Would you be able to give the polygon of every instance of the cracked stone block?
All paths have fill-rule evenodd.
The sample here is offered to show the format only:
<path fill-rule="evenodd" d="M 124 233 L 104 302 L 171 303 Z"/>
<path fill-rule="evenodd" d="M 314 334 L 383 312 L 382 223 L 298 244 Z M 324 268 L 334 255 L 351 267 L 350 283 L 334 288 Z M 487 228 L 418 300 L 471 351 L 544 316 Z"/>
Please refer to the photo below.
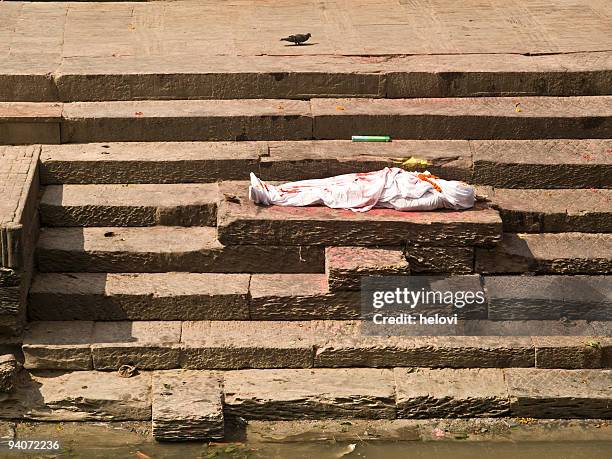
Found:
<path fill-rule="evenodd" d="M 155 372 L 153 376 L 152 391 L 152 413 L 153 433 L 154 439 L 166 441 L 182 441 L 191 440 L 218 441 L 224 438 L 224 417 L 222 403 L 222 393 L 220 375 L 214 372 L 183 370 L 170 370 L 172 371 Z"/>
<path fill-rule="evenodd" d="M 91 370 L 92 366 L 91 347 L 93 328 L 93 321 L 56 321 L 54 322 L 30 322 L 24 336 L 22 349 L 25 357 L 24 367 L 29 369 Z"/>
<path fill-rule="evenodd" d="M 96 370 L 115 370 L 124 365 L 131 365 L 141 370 L 164 369 L 170 369 L 179 367 L 179 346 L 181 331 L 181 323 L 177 321 L 160 321 L 156 322 L 140 321 L 132 322 L 95 322 L 93 331 L 92 350 L 93 365 Z"/>
<path fill-rule="evenodd" d="M 440 418 L 471 417 L 491 417 L 507 415 L 509 413 L 510 405 L 502 371 L 501 369 L 455 369 L 395 368 L 394 372 L 397 388 L 396 397 L 399 418 Z"/>
<path fill-rule="evenodd" d="M 511 414 L 517 416 L 547 418 L 589 418 L 612 419 L 612 370 L 601 370 L 587 369 L 577 370 L 555 369 L 504 369 L 504 373 L 511 402 Z"/>
<path fill-rule="evenodd" d="M 241 417 L 246 419 L 275 420 L 352 418 L 381 419 L 395 419 L 395 406 L 393 372 L 387 369 L 350 368 L 352 369 L 290 369 L 268 370 L 242 370 L 224 374 L 225 410 L 228 415 Z"/>

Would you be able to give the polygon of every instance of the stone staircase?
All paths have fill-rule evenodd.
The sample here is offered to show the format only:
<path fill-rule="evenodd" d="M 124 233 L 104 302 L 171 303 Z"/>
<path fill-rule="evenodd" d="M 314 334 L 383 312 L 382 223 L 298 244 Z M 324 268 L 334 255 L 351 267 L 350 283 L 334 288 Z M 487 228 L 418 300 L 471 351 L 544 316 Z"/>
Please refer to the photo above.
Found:
<path fill-rule="evenodd" d="M 499 416 L 612 418 L 612 342 L 603 313 L 612 307 L 612 96 L 566 97 L 414 99 L 208 100 L 160 100 L 6 104 L 4 120 L 26 126 L 8 139 L 40 143 L 41 230 L 36 251 L 36 273 L 30 291 L 27 329 L 22 338 L 25 369 L 17 394 L 0 403 L 4 417 L 40 420 L 153 420 L 153 434 L 160 440 L 219 439 L 232 419 L 267 420 L 362 418 L 372 419 Z M 487 294 L 488 307 L 473 317 L 477 322 L 502 321 L 521 310 L 527 323 L 539 316 L 562 334 L 568 334 L 566 317 L 582 336 L 538 336 L 537 326 L 503 336 L 366 336 L 361 331 L 359 281 L 361 275 L 454 274 Z M 472 210 L 404 213 L 379 208 L 366 213 L 317 208 L 259 207 L 248 200 L 246 179 L 251 170 L 266 180 L 284 181 L 375 170 L 387 165 L 422 170 L 475 184 L 482 198 Z M 390 134 L 395 140 L 388 144 L 359 144 L 344 140 L 354 134 Z M 141 374 L 121 379 L 114 373 L 123 365 L 134 365 Z M 576 313 L 585 303 L 593 307 L 587 318 Z"/>

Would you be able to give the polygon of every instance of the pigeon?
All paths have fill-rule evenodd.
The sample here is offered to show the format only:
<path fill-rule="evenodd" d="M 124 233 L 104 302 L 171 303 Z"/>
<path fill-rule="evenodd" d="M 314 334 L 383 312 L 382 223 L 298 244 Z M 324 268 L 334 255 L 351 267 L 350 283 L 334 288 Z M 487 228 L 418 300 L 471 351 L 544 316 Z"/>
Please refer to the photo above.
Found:
<path fill-rule="evenodd" d="M 287 41 L 295 44 L 296 45 L 300 45 L 305 42 L 311 37 L 311 33 L 306 33 L 308 34 L 299 34 L 291 35 L 287 37 L 281 39 L 280 41 Z"/>

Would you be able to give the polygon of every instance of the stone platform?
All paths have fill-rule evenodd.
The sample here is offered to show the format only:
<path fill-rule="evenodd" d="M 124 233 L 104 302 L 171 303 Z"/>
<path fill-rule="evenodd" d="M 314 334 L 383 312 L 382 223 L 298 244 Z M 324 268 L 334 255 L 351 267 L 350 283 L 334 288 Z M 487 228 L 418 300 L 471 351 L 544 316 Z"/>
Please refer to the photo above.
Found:
<path fill-rule="evenodd" d="M 0 11 L 4 26 L 0 31 L 0 100 L 58 101 L 166 99 L 207 99 L 349 97 L 460 97 L 464 96 L 593 95 L 608 94 L 612 71 L 611 6 L 606 0 L 550 1 L 542 5 L 525 0 L 510 3 L 500 0 L 484 3 L 473 0 L 460 2 L 399 1 L 387 0 L 328 1 L 299 3 L 283 0 L 261 4 L 247 0 L 227 2 L 193 0 L 172 2 L 105 3 L 73 2 L 1 2 Z M 306 46 L 294 46 L 278 40 L 284 35 L 310 32 L 313 36 Z M 572 18 L 572 27 L 567 27 L 567 18 Z"/>

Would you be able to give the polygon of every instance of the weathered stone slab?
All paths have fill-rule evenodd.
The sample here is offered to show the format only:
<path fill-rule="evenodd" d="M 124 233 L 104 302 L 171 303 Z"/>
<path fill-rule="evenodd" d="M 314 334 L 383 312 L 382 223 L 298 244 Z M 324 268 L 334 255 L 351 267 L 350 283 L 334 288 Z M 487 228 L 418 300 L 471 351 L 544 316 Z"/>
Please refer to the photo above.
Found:
<path fill-rule="evenodd" d="M 544 336 L 579 336 L 583 337 L 598 336 L 604 336 L 612 334 L 612 324 L 608 321 L 594 321 L 576 320 L 572 321 L 560 320 L 468 320 L 460 331 L 467 336 L 483 337 L 492 336 L 500 337 L 511 336 L 521 337 Z"/>
<path fill-rule="evenodd" d="M 9 392 L 13 387 L 14 383 L 17 373 L 20 368 L 20 365 L 13 354 L 0 354 L 0 393 Z"/>
<path fill-rule="evenodd" d="M 612 370 L 579 370 L 547 369 L 504 369 L 504 375 L 511 400 L 511 415 L 544 418 L 595 418 L 608 419 L 612 418 L 612 396 L 610 389 L 612 382 Z"/>
<path fill-rule="evenodd" d="M 281 420 L 302 419 L 358 418 L 395 419 L 395 407 L 393 373 L 391 370 L 355 368 L 351 369 L 324 369 L 242 370 L 224 374 L 225 414 L 251 419 Z"/>
<path fill-rule="evenodd" d="M 81 183 L 85 184 L 102 183 L 201 183 L 214 182 L 220 179 L 229 180 L 238 180 L 245 179 L 251 171 L 257 171 L 259 158 L 268 154 L 267 142 L 133 142 L 123 143 L 112 143 L 66 144 L 60 146 L 46 145 L 41 148 L 41 180 L 43 184 Z"/>
<path fill-rule="evenodd" d="M 573 336 L 533 336 L 533 340 L 535 348 L 536 367 L 543 368 L 577 369 L 602 368 L 602 346 L 597 337 Z"/>
<path fill-rule="evenodd" d="M 612 190 L 591 188 L 587 190 L 571 189 L 548 190 L 538 189 L 500 189 L 488 190 L 487 196 L 493 207 L 499 210 L 503 222 L 504 232 L 579 232 L 593 233 L 602 232 L 612 232 Z"/>
<path fill-rule="evenodd" d="M 474 271 L 474 247 L 457 247 L 447 246 L 443 247 L 412 245 L 407 245 L 404 250 L 405 257 L 409 263 L 411 272 L 415 273 L 432 274 L 439 273 L 468 274 Z"/>
<path fill-rule="evenodd" d="M 220 381 L 220 375 L 212 372 L 197 371 L 173 370 L 153 373 L 152 382 L 152 425 L 154 438 L 162 441 L 211 440 L 222 440 L 224 436 L 224 419 L 222 403 L 222 391 Z"/>
<path fill-rule="evenodd" d="M 345 321 L 324 321 L 317 332 L 317 342 L 314 363 L 314 367 L 420 367 L 477 368 L 530 367 L 534 366 L 534 348 L 530 338 L 522 337 L 423 336 L 374 336 L 364 333 L 361 322 Z"/>
<path fill-rule="evenodd" d="M 564 318 L 572 320 L 612 320 L 612 279 L 608 276 L 489 276 L 484 279 L 489 305 L 489 319 L 496 320 L 558 320 Z"/>
<path fill-rule="evenodd" d="M 404 275 L 410 274 L 410 266 L 404 255 L 402 250 L 369 248 L 361 247 L 326 247 L 326 273 L 330 291 L 359 290 L 361 286 L 361 277 L 366 276 L 381 276 Z"/>
<path fill-rule="evenodd" d="M 565 233 L 523 234 L 504 233 L 502 241 L 495 249 L 476 249 L 476 271 L 480 273 L 522 273 L 531 272 L 539 274 L 606 274 L 612 271 L 612 234 Z"/>
<path fill-rule="evenodd" d="M 326 56 L 272 56 L 260 54 L 256 56 L 242 54 L 239 58 L 229 59 L 224 55 L 208 56 L 204 59 L 189 59 L 182 55 L 164 55 L 164 59 L 144 55 L 103 57 L 90 58 L 81 56 L 65 59 L 55 78 L 61 100 L 72 101 L 103 100 L 176 99 L 272 99 L 277 98 L 308 99 L 314 96 L 341 97 L 339 96 L 384 97 L 384 75 L 379 71 L 380 67 L 354 57 Z"/>
<path fill-rule="evenodd" d="M 170 369 L 179 367 L 179 345 L 181 334 L 181 323 L 177 321 L 162 321 L 158 322 L 142 321 L 132 322 L 98 322 L 94 324 L 92 345 L 91 349 L 94 369 L 99 370 L 116 370 L 123 365 L 131 365 L 141 370 L 164 369 Z"/>
<path fill-rule="evenodd" d="M 248 300 L 248 288 L 250 275 L 244 274 L 191 273 L 168 273 L 74 273 L 50 273 L 37 275 L 30 290 L 28 310 L 31 320 L 226 320 L 245 320 L 249 319 Z"/>
<path fill-rule="evenodd" d="M 356 291 L 329 292 L 327 282 L 327 276 L 323 274 L 256 274 L 252 276 L 250 287 L 250 316 L 252 320 L 305 320 L 324 319 L 347 320 L 359 318 L 360 313 L 360 293 Z"/>
<path fill-rule="evenodd" d="M 70 56 L 62 60 L 61 69 L 55 71 L 52 78 L 49 73 L 58 66 L 56 59 L 38 66 L 28 61 L 11 64 L 0 78 L 9 86 L 1 96 L 6 100 L 55 100 L 74 101 L 105 100 L 283 98 L 307 99 L 313 97 L 388 97 L 392 98 L 547 95 L 551 96 L 606 95 L 612 77 L 606 63 L 609 53 L 596 53 L 600 60 L 588 59 L 589 53 L 549 55 L 497 54 L 387 56 L 381 59 L 334 55 L 311 55 L 275 56 L 260 52 L 255 56 L 241 54 L 239 59 L 228 60 L 222 56 L 208 56 L 204 59 L 187 59 L 181 55 L 165 54 L 163 60 L 150 56 Z M 396 54 L 408 54 L 401 50 Z"/>
<path fill-rule="evenodd" d="M 479 205 L 472 209 L 464 211 L 401 212 L 390 209 L 374 209 L 364 213 L 321 207 L 305 207 L 259 206 L 248 200 L 246 183 L 224 182 L 219 189 L 238 195 L 239 200 L 221 200 L 218 211 L 218 235 L 221 242 L 228 245 L 250 244 L 273 245 L 380 246 L 400 246 L 407 242 L 436 246 L 454 246 L 491 245 L 498 241 L 500 236 L 501 220 L 495 210 Z"/>
<path fill-rule="evenodd" d="M 41 223 L 46 226 L 70 227 L 97 226 L 153 226 L 157 225 L 174 226 L 216 226 L 216 212 L 218 193 L 217 184 L 134 184 L 108 185 L 54 185 L 46 187 L 40 202 Z"/>
<path fill-rule="evenodd" d="M 46 143 L 55 144 L 60 142 L 60 124 L 62 109 L 62 105 L 57 103 L 6 102 L 0 102 L 0 144 L 23 144 Z"/>
<path fill-rule="evenodd" d="M 548 96 L 603 95 L 608 94 L 607 88 L 612 77 L 609 71 L 605 70 L 606 62 L 610 60 L 609 53 L 597 53 L 599 60 L 593 54 L 585 53 L 549 55 L 532 55 L 531 54 L 498 54 L 478 55 L 468 54 L 400 56 L 385 61 L 387 89 L 387 97 L 400 98 L 427 97 L 486 97 L 514 95 L 518 97 L 544 95 Z M 485 36 L 490 37 L 494 35 L 491 31 L 487 31 Z M 589 62 L 585 67 L 584 61 Z"/>
<path fill-rule="evenodd" d="M 90 345 L 92 341 L 93 327 L 93 321 L 56 321 L 54 322 L 30 322 L 24 335 L 22 347 L 25 359 L 24 367 L 29 369 L 92 370 L 92 361 Z"/>
<path fill-rule="evenodd" d="M 387 135 L 399 139 L 520 139 L 555 138 L 609 138 L 612 133 L 612 106 L 610 96 L 590 97 L 534 97 L 508 98 L 503 97 L 410 99 L 312 99 L 311 104 L 314 121 L 314 139 L 348 139 L 353 135 Z M 337 106 L 342 106 L 344 110 L 337 110 Z"/>
<path fill-rule="evenodd" d="M 324 247 L 299 246 L 285 247 L 256 245 L 242 246 L 224 246 L 218 241 L 215 228 L 205 227 L 182 228 L 157 226 L 144 228 L 110 227 L 70 228 L 46 228 L 42 230 L 37 249 L 38 268 L 42 272 L 109 272 L 131 273 L 182 271 L 228 273 L 271 272 L 324 272 Z"/>
<path fill-rule="evenodd" d="M 387 167 L 400 167 L 407 170 L 423 171 L 427 170 L 436 175 L 449 180 L 459 180 L 470 182 L 472 173 L 471 154 L 467 141 L 460 140 L 444 141 L 410 141 L 398 140 L 373 146 L 367 143 L 352 142 L 348 140 L 330 140 L 332 141 L 270 142 L 269 156 L 260 157 L 259 176 L 264 180 L 285 180 L 290 181 L 321 178 L 350 173 L 375 171 Z"/>
<path fill-rule="evenodd" d="M 50 55 L 26 55 L 12 54 L 10 59 L 6 59 L 2 67 L 0 74 L 0 101 L 54 102 L 58 100 L 57 93 L 53 79 L 49 72 L 59 64 L 60 56 L 54 57 Z"/>
<path fill-rule="evenodd" d="M 22 372 L 14 390 L 7 398 L 0 402 L 0 418 L 45 421 L 98 421 L 151 420 L 151 376 L 147 372 L 128 378 L 123 378 L 114 373 L 86 371 L 78 371 L 65 373 L 48 371 L 32 373 Z"/>
<path fill-rule="evenodd" d="M 544 189 L 557 188 L 612 188 L 612 159 L 609 152 L 612 148 L 612 140 L 606 139 L 597 140 L 593 139 L 578 140 L 564 139 L 563 140 L 549 139 L 545 140 L 497 140 L 469 141 L 473 153 L 474 173 L 474 183 L 504 188 L 540 188 Z"/>
<path fill-rule="evenodd" d="M 266 99 L 268 100 L 197 100 L 82 102 L 64 104 L 61 143 L 128 141 L 185 141 L 216 140 L 300 140 L 312 138 L 312 119 L 308 102 L 301 101 Z"/>
<path fill-rule="evenodd" d="M 45 123 L 51 123 L 56 122 L 61 118 L 63 105 L 59 103 L 43 103 L 21 102 L 0 102 L 0 122 L 22 122 Z"/>
<path fill-rule="evenodd" d="M 214 322 L 183 322 L 181 340 L 181 367 L 192 369 L 222 369 L 227 370 L 249 368 L 308 368 L 313 366 L 314 340 L 309 322 L 288 322 L 216 321 Z"/>
<path fill-rule="evenodd" d="M 510 407 L 502 369 L 417 369 L 395 368 L 394 373 L 396 385 L 396 394 L 398 417 L 403 418 L 415 418 L 476 417 L 494 417 L 508 414 Z"/>
<path fill-rule="evenodd" d="M 0 121 L 0 143 L 7 145 L 27 145 L 35 143 L 60 144 L 60 124 L 53 122 L 30 122 L 26 121 L 18 122 L 6 122 Z"/>

